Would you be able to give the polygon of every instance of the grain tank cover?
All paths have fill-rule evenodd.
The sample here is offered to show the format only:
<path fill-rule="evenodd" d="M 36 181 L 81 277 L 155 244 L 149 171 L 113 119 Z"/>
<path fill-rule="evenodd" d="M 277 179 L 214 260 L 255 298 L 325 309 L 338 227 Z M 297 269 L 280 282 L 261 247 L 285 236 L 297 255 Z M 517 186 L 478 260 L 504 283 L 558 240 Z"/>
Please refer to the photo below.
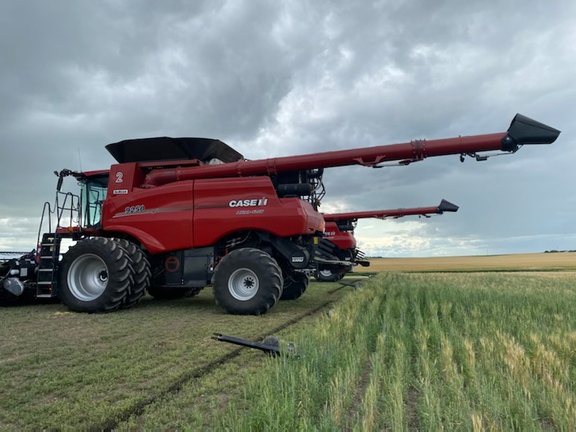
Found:
<path fill-rule="evenodd" d="M 217 159 L 225 163 L 235 162 L 244 158 L 242 155 L 220 140 L 205 138 L 186 138 L 154 137 L 152 138 L 130 139 L 106 145 L 106 148 L 118 163 L 167 161 L 196 159 L 206 162 Z"/>

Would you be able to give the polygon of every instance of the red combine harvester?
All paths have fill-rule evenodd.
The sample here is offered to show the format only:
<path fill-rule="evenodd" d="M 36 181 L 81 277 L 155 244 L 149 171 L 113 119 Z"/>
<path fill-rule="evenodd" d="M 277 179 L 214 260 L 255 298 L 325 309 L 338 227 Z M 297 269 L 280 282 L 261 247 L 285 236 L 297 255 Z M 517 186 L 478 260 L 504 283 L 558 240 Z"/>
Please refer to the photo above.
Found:
<path fill-rule="evenodd" d="M 374 218 L 379 219 L 396 219 L 407 216 L 415 215 L 428 217 L 432 214 L 442 214 L 446 212 L 456 212 L 459 207 L 443 199 L 438 206 L 384 210 L 367 211 L 343 213 L 323 214 L 326 225 L 324 236 L 319 243 L 317 254 L 334 258 L 346 264 L 316 263 L 315 278 L 321 282 L 333 282 L 342 279 L 346 273 L 352 271 L 353 267 L 357 265 L 368 267 L 370 262 L 364 259 L 365 253 L 358 249 L 354 233 L 358 219 Z"/>
<path fill-rule="evenodd" d="M 324 221 L 317 208 L 324 193 L 322 177 L 324 168 L 353 165 L 377 168 L 393 160 L 404 166 L 430 157 L 457 154 L 463 158 L 468 155 L 482 161 L 488 157 L 478 152 L 497 151 L 514 153 L 524 144 L 549 144 L 557 139 L 560 131 L 517 114 L 506 132 L 475 136 L 406 143 L 250 161 L 221 141 L 201 138 L 154 138 L 127 140 L 105 146 L 118 163 L 105 170 L 78 173 L 66 169 L 59 171 L 55 205 L 45 204 L 38 234 L 38 250 L 0 265 L 0 290 L 4 300 L 24 297 L 45 298 L 57 297 L 71 310 L 81 312 L 106 312 L 134 306 L 146 291 L 156 298 L 191 296 L 211 284 L 216 301 L 225 311 L 235 314 L 262 314 L 269 310 L 284 293 L 303 292 L 309 281 L 309 270 L 314 261 L 323 262 L 315 253 L 324 229 Z M 62 192 L 63 179 L 70 176 L 81 186 L 81 193 Z M 76 242 L 66 251 L 60 250 L 63 238 Z"/>

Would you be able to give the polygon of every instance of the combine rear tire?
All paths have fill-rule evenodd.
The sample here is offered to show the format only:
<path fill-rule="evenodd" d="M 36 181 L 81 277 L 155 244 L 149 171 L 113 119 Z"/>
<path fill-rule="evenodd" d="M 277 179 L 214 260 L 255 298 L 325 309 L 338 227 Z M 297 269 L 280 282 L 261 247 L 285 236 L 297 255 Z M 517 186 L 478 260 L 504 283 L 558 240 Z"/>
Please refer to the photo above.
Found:
<path fill-rule="evenodd" d="M 125 249 L 131 259 L 131 263 L 134 271 L 133 279 L 133 283 L 129 289 L 127 294 L 123 301 L 121 308 L 126 309 L 133 307 L 140 301 L 146 290 L 150 286 L 151 274 L 150 265 L 145 255 L 139 247 L 134 243 L 124 239 L 114 239 L 118 244 Z"/>
<path fill-rule="evenodd" d="M 229 313 L 243 315 L 259 315 L 265 313 L 278 301 L 282 294 L 283 284 L 282 273 L 277 263 L 269 254 L 258 249 L 250 248 L 242 248 L 231 252 L 223 257 L 216 267 L 213 278 L 213 287 L 216 303 Z"/>
<path fill-rule="evenodd" d="M 306 273 L 302 273 L 294 272 L 284 281 L 284 285 L 282 294 L 279 300 L 295 300 L 302 296 L 306 290 L 310 280 L 310 276 Z"/>
<path fill-rule="evenodd" d="M 336 269 L 330 268 L 326 268 L 318 269 L 315 274 L 315 277 L 318 282 L 335 282 L 342 279 L 347 271 L 343 267 Z"/>
<path fill-rule="evenodd" d="M 132 285 L 134 272 L 129 256 L 125 249 L 111 239 L 97 237 L 80 241 L 69 249 L 65 254 L 60 265 L 59 288 L 59 296 L 63 304 L 73 311 L 95 313 L 116 311 L 122 304 Z"/>

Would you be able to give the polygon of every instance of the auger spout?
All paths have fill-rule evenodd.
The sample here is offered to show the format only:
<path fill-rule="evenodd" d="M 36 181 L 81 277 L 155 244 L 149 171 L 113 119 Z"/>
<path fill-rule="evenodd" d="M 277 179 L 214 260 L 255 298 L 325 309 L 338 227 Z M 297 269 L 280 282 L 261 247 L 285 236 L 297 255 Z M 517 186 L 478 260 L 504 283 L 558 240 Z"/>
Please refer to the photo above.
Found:
<path fill-rule="evenodd" d="M 452 203 L 443 199 L 442 200 L 440 204 L 437 209 L 438 209 L 438 213 L 441 214 L 444 212 L 457 212 L 459 208 L 459 207 Z"/>
<path fill-rule="evenodd" d="M 520 146 L 527 144 L 551 144 L 556 140 L 560 133 L 560 131 L 551 127 L 520 114 L 516 114 L 508 130 L 507 135 L 504 140 L 502 150 L 507 151 L 513 151 Z M 510 142 L 512 142 L 512 146 L 510 146 Z"/>

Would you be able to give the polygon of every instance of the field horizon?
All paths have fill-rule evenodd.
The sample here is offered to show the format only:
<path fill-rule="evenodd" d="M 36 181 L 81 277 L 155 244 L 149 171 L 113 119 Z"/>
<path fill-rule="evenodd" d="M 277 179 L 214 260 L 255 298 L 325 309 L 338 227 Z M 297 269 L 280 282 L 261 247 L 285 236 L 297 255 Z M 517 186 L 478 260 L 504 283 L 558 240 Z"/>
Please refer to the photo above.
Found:
<path fill-rule="evenodd" d="M 478 255 L 460 256 L 387 258 L 383 257 L 366 259 L 371 262 L 369 267 L 356 267 L 353 273 L 370 273 L 386 271 L 416 272 L 451 271 L 545 271 L 576 270 L 576 253 L 568 252 L 560 252 L 550 253 L 544 252 L 540 253 L 505 254 L 497 255 Z"/>

